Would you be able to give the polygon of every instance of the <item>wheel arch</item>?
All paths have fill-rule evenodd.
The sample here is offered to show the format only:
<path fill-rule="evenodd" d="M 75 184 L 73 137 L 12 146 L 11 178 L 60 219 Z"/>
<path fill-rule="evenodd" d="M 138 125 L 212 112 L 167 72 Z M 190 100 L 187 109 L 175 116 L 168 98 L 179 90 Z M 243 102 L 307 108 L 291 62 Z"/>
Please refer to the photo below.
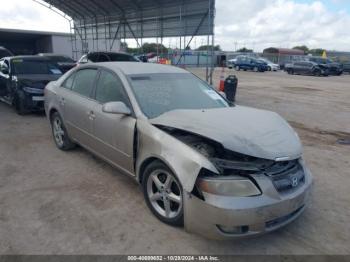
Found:
<path fill-rule="evenodd" d="M 52 119 L 53 114 L 57 112 L 58 113 L 59 113 L 57 109 L 54 107 L 53 107 L 49 109 L 48 115 L 50 122 Z"/>
<path fill-rule="evenodd" d="M 138 175 L 138 179 L 137 179 L 140 184 L 142 184 L 143 179 L 144 175 L 144 171 L 146 170 L 147 166 L 148 166 L 152 163 L 156 161 L 160 161 L 160 159 L 156 157 L 150 157 L 146 159 L 141 163 L 141 164 L 139 169 L 137 173 Z"/>
<path fill-rule="evenodd" d="M 138 170 L 138 179 L 137 179 L 140 184 L 142 184 L 144 175 L 144 173 L 147 167 L 154 162 L 160 162 L 162 163 L 169 168 L 174 175 L 178 178 L 178 177 L 175 171 L 170 164 L 165 160 L 160 157 L 155 156 L 151 156 L 143 160 Z"/>

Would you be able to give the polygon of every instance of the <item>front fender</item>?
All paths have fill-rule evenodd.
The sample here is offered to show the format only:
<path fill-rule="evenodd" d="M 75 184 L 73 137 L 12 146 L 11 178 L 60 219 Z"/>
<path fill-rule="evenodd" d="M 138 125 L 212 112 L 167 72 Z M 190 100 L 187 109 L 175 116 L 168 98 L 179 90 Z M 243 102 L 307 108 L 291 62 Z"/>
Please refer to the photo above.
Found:
<path fill-rule="evenodd" d="M 156 158 L 164 162 L 175 174 L 181 183 L 184 190 L 188 192 L 192 191 L 199 172 L 201 168 L 205 168 L 215 173 L 219 173 L 212 163 L 205 157 L 198 152 L 182 142 L 151 124 L 146 120 L 140 120 L 137 121 L 138 138 L 139 136 L 136 164 L 136 175 L 139 182 L 141 175 L 140 171 L 141 167 L 144 162 L 151 158 Z"/>

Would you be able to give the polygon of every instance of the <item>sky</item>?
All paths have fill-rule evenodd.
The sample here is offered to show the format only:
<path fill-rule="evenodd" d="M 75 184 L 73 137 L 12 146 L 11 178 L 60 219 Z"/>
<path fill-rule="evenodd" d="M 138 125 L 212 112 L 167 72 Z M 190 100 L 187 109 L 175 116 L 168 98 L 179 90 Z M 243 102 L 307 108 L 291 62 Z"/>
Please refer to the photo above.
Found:
<path fill-rule="evenodd" d="M 350 0 L 216 0 L 215 39 L 215 43 L 220 45 L 223 50 L 234 50 L 244 46 L 259 51 L 270 46 L 291 48 L 297 45 L 306 45 L 311 48 L 324 48 L 330 50 L 350 51 Z M 21 29 L 69 32 L 69 24 L 66 19 L 37 3 L 32 0 L 0 0 L 1 4 L 0 13 L 0 27 Z M 192 44 L 192 48 L 196 47 L 205 42 L 203 38 L 198 37 Z M 173 39 L 165 40 L 165 45 L 174 47 L 177 41 Z"/>

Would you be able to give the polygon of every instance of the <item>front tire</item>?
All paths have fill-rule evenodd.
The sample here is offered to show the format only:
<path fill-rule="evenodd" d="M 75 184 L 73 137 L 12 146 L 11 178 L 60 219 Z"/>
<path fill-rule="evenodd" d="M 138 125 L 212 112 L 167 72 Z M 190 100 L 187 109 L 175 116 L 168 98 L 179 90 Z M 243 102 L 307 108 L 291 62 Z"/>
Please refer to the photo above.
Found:
<path fill-rule="evenodd" d="M 146 169 L 144 173 L 142 185 L 145 199 L 147 205 L 152 212 L 158 219 L 167 224 L 174 226 L 183 226 L 184 221 L 183 214 L 183 192 L 182 187 L 178 179 L 166 165 L 159 161 L 154 161 Z"/>
<path fill-rule="evenodd" d="M 24 115 L 28 113 L 28 109 L 26 108 L 24 94 L 23 94 L 19 92 L 19 93 L 16 94 L 14 100 L 14 104 L 16 111 L 18 115 Z"/>
<path fill-rule="evenodd" d="M 74 142 L 69 138 L 67 131 L 60 116 L 58 112 L 54 112 L 51 117 L 51 124 L 53 137 L 56 145 L 60 150 L 66 151 L 71 149 L 75 147 L 76 146 Z"/>

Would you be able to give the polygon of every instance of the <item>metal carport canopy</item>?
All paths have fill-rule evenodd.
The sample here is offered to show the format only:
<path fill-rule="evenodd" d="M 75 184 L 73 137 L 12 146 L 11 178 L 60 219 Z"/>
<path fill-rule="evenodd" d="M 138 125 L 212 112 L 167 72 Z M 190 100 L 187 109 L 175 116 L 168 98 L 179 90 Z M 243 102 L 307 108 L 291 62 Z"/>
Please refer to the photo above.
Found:
<path fill-rule="evenodd" d="M 71 17 L 74 21 L 75 29 L 82 31 L 94 27 L 97 34 L 104 33 L 107 24 L 110 31 L 117 32 L 121 38 L 140 38 L 169 37 L 201 35 L 213 35 L 214 21 L 215 0 L 45 0 L 43 1 L 60 10 Z"/>

